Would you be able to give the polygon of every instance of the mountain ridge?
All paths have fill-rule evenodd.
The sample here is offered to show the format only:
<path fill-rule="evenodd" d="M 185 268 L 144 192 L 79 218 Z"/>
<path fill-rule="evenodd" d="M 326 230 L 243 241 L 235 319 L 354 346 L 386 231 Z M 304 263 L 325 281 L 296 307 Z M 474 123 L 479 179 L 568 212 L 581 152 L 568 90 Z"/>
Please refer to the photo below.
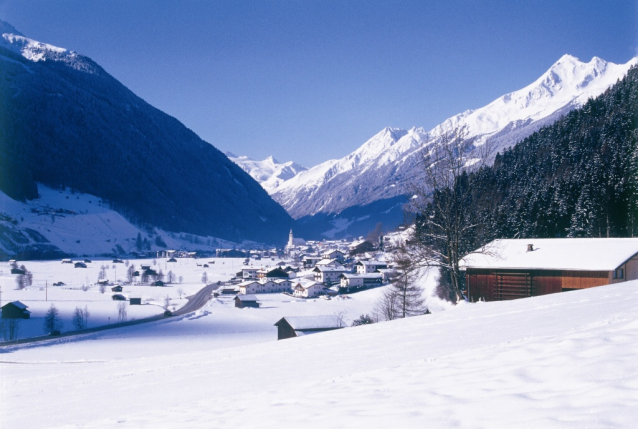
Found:
<path fill-rule="evenodd" d="M 3 33 L 0 42 L 0 166 L 4 174 L 0 178 L 0 189 L 15 200 L 37 199 L 37 182 L 53 188 L 64 186 L 102 198 L 137 224 L 153 225 L 165 230 L 215 237 L 236 242 L 247 240 L 272 243 L 284 243 L 293 220 L 251 177 L 213 146 L 200 138 L 176 119 L 155 108 L 133 93 L 88 57 L 12 33 Z M 2 29 L 14 28 L 8 24 L 0 23 Z"/>
<path fill-rule="evenodd" d="M 637 57 L 624 64 L 614 64 L 595 57 L 586 64 L 575 57 L 565 54 L 530 85 L 502 96 L 480 108 L 467 110 L 449 118 L 428 131 L 422 128 L 403 129 L 386 127 L 353 152 L 340 159 L 329 160 L 300 173 L 279 185 L 271 194 L 295 219 L 320 213 L 337 214 L 350 207 L 365 205 L 381 199 L 392 198 L 409 192 L 409 184 L 418 168 L 415 156 L 421 148 L 436 142 L 444 132 L 459 126 L 467 126 L 468 138 L 474 138 L 478 146 L 489 142 L 495 153 L 511 146 L 546 125 L 550 124 L 566 113 L 582 105 L 590 98 L 597 96 L 626 74 L 630 67 L 638 63 Z"/>

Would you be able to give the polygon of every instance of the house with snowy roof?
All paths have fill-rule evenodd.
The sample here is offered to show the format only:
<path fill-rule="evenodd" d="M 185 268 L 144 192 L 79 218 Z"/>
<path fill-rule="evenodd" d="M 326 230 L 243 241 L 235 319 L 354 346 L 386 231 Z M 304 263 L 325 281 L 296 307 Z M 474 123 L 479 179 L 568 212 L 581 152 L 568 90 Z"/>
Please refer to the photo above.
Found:
<path fill-rule="evenodd" d="M 302 280 L 294 283 L 293 288 L 293 294 L 295 297 L 306 298 L 310 298 L 318 296 L 324 292 L 324 285 L 318 282 L 310 280 Z"/>
<path fill-rule="evenodd" d="M 331 316 L 324 315 L 320 316 L 300 316 L 284 317 L 274 324 L 278 329 L 278 340 L 296 337 L 343 328 L 345 326 L 343 322 L 338 316 L 333 315 Z"/>
<path fill-rule="evenodd" d="M 339 250 L 333 249 L 335 250 L 329 250 L 325 252 L 321 255 L 323 259 L 336 259 L 339 261 L 343 261 L 345 258 L 345 253 Z"/>
<path fill-rule="evenodd" d="M 313 270 L 314 277 L 315 281 L 328 285 L 338 282 L 340 275 L 349 271 L 344 267 L 340 265 L 336 266 L 316 266 Z"/>
<path fill-rule="evenodd" d="M 29 307 L 19 301 L 14 301 L 8 303 L 1 307 L 1 317 L 4 319 L 29 319 L 31 312 L 27 308 Z"/>
<path fill-rule="evenodd" d="M 606 285 L 631 280 L 638 279 L 638 238 L 582 238 L 532 239 L 499 239 L 465 256 L 461 262 L 461 268 L 466 274 L 467 296 L 470 301 L 484 300 L 489 301 L 507 300 Z"/>
<path fill-rule="evenodd" d="M 381 285 L 383 280 L 383 275 L 380 273 L 344 273 L 339 276 L 340 282 L 340 292 L 345 293 L 360 289 L 366 289 L 372 287 Z"/>
<path fill-rule="evenodd" d="M 388 267 L 387 262 L 368 260 L 362 260 L 355 263 L 356 272 L 360 274 L 369 273 L 373 273 L 380 269 L 387 269 Z"/>

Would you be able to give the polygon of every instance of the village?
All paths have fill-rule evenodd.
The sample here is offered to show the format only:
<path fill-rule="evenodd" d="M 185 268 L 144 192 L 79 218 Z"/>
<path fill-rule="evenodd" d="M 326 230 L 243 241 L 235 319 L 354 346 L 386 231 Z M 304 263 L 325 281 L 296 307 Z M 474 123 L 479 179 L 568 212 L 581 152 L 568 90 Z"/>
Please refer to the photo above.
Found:
<path fill-rule="evenodd" d="M 353 301 L 352 296 L 388 284 L 395 273 L 390 255 L 383 250 L 383 238 L 379 238 L 376 245 L 362 238 L 350 241 L 344 240 L 305 241 L 294 237 L 291 230 L 287 244 L 283 249 L 242 251 L 241 257 L 199 257 L 197 252 L 181 250 L 161 250 L 151 259 L 127 259 L 119 257 L 110 259 L 66 258 L 56 261 L 8 261 L 8 269 L 0 271 L 0 304 L 3 320 L 21 320 L 20 325 L 3 323 L 3 339 L 8 342 L 35 337 L 75 334 L 100 325 L 113 326 L 127 321 L 162 316 L 169 317 L 186 305 L 189 300 L 205 289 L 210 292 L 201 303 L 200 308 L 210 299 L 240 308 L 256 308 L 276 302 L 333 301 L 343 304 Z M 323 320 L 319 327 L 314 321 L 312 332 L 341 328 L 360 315 L 353 312 L 345 319 L 334 310 L 321 314 L 311 310 L 311 316 Z M 46 330 L 42 325 L 52 303 L 60 313 L 64 328 Z M 78 325 L 72 317 L 84 304 L 91 315 L 90 322 Z M 363 314 L 371 312 L 374 303 L 368 301 L 365 308 L 354 307 Z M 307 312 L 294 311 L 281 317 L 303 317 Z M 277 319 L 268 321 L 271 328 L 280 319 L 278 314 Z M 241 252 L 220 250 L 219 255 Z"/>

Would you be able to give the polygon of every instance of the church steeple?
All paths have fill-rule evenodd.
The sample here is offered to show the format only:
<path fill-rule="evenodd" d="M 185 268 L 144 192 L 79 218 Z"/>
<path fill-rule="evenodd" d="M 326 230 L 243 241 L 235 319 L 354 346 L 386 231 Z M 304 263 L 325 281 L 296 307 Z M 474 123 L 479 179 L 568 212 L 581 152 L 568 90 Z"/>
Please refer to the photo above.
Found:
<path fill-rule="evenodd" d="M 292 247 L 294 244 L 293 230 L 291 229 L 289 234 L 288 245 L 290 247 Z"/>

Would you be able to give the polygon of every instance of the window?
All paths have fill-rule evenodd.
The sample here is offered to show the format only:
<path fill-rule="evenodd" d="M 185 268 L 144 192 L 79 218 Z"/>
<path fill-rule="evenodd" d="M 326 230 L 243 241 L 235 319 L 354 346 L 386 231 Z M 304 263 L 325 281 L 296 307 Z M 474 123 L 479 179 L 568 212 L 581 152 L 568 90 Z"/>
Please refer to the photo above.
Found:
<path fill-rule="evenodd" d="M 620 269 L 615 270 L 613 274 L 613 279 L 623 279 L 624 277 L 624 271 L 622 268 L 618 268 Z"/>

